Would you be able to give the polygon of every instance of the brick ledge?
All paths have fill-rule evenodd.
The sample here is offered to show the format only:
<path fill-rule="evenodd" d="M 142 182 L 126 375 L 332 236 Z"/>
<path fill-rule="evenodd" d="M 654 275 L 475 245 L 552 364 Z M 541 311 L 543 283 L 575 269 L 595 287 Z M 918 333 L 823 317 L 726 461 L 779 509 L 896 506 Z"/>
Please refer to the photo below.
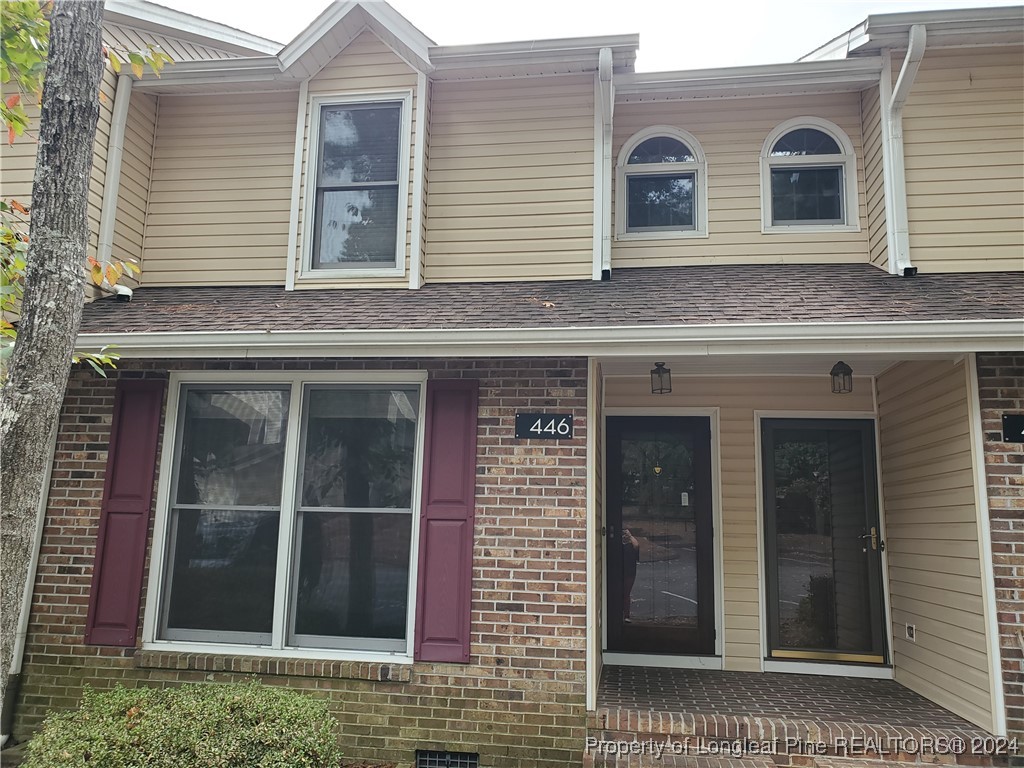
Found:
<path fill-rule="evenodd" d="M 250 656 L 242 655 L 189 653 L 169 651 L 138 651 L 134 656 L 136 668 L 147 668 L 300 677 L 367 680 L 381 682 L 405 683 L 411 680 L 412 672 L 411 665 L 371 662 Z"/>

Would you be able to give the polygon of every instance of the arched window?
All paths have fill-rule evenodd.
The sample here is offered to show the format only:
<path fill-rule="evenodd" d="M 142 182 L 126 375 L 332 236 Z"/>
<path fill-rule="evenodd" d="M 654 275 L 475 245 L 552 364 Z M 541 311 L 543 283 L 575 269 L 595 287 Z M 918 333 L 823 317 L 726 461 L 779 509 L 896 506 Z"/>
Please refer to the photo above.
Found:
<path fill-rule="evenodd" d="M 856 164 L 852 144 L 844 132 L 834 124 L 818 118 L 800 117 L 781 124 L 767 137 L 761 155 L 762 213 L 764 232 L 833 229 L 858 230 L 856 174 Z"/>
<path fill-rule="evenodd" d="M 635 134 L 623 146 L 618 159 L 617 190 L 617 234 L 620 239 L 656 237 L 707 236 L 706 188 L 706 165 L 703 153 L 695 137 L 684 131 L 670 126 L 655 126 Z"/>

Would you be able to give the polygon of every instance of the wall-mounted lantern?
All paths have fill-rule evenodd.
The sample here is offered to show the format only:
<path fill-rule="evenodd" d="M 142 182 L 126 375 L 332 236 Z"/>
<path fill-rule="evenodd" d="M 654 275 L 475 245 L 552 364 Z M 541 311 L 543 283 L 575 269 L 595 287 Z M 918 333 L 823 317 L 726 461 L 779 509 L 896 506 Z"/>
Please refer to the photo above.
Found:
<path fill-rule="evenodd" d="M 664 362 L 655 362 L 655 368 L 651 370 L 651 388 L 652 394 L 666 394 L 671 393 L 672 389 L 671 380 L 671 370 L 666 368 Z"/>
<path fill-rule="evenodd" d="M 853 392 L 853 372 L 850 366 L 839 360 L 832 368 L 830 372 L 831 380 L 831 389 L 833 394 L 844 394 Z"/>

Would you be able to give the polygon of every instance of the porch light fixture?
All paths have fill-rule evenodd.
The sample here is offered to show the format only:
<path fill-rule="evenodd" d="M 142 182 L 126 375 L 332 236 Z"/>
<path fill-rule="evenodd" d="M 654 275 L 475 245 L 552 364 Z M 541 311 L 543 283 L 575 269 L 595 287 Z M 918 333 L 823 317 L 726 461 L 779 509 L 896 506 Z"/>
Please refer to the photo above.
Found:
<path fill-rule="evenodd" d="M 853 372 L 851 368 L 842 361 L 838 361 L 832 368 L 830 372 L 832 393 L 839 394 L 851 393 L 853 390 Z"/>
<path fill-rule="evenodd" d="M 665 362 L 655 362 L 655 368 L 651 370 L 651 388 L 652 394 L 666 394 L 671 393 L 672 389 L 671 382 L 671 370 L 664 367 Z"/>

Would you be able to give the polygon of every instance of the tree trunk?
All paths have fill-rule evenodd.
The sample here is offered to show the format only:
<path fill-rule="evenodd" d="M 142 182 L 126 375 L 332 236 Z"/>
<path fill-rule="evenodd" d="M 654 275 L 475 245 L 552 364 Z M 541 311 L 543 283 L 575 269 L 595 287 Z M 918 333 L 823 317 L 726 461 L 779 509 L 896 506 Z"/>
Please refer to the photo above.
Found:
<path fill-rule="evenodd" d="M 101 33 L 102 3 L 95 0 L 56 0 L 52 8 L 49 56 L 43 90 L 36 167 L 33 185 L 29 249 L 17 341 L 0 397 L 0 464 L 4 473 L 0 488 L 0 542 L 2 546 L 0 589 L 0 701 L 6 691 L 36 525 L 37 508 L 47 490 L 42 488 L 50 437 L 58 419 L 81 318 L 84 295 L 83 273 L 89 236 L 87 202 L 99 108 L 98 96 L 103 68 Z"/>

